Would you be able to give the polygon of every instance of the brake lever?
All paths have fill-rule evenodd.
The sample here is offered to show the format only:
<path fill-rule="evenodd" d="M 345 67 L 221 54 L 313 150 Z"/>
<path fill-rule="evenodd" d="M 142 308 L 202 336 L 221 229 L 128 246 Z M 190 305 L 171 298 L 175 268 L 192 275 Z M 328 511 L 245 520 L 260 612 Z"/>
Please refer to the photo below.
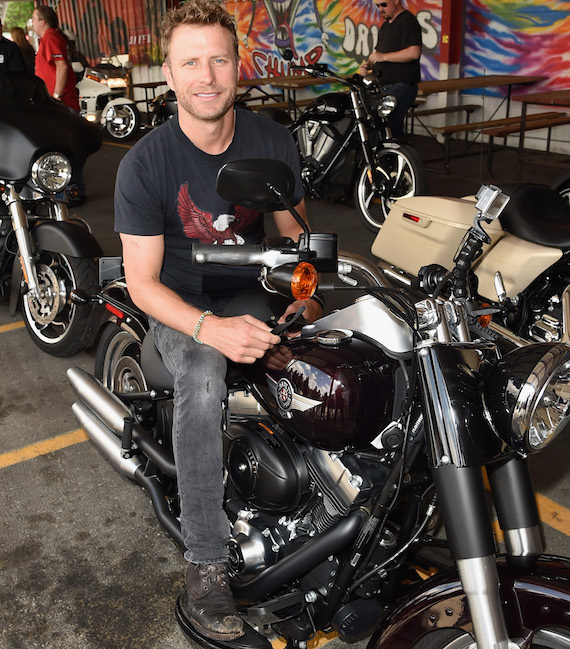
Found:
<path fill-rule="evenodd" d="M 306 308 L 305 306 L 301 306 L 295 313 L 288 316 L 283 323 L 276 325 L 271 331 L 271 333 L 278 336 L 282 336 L 284 332 L 291 329 L 294 325 L 299 323 Z"/>

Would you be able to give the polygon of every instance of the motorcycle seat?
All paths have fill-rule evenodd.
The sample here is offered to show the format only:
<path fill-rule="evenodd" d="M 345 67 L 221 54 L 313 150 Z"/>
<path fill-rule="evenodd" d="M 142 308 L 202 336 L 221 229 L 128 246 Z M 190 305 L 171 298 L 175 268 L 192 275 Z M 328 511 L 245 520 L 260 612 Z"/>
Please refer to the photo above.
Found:
<path fill-rule="evenodd" d="M 546 185 L 527 183 L 501 186 L 502 191 L 511 197 L 500 217 L 501 224 L 506 231 L 524 240 L 544 246 L 560 249 L 565 251 L 570 249 L 570 206 L 560 194 Z"/>

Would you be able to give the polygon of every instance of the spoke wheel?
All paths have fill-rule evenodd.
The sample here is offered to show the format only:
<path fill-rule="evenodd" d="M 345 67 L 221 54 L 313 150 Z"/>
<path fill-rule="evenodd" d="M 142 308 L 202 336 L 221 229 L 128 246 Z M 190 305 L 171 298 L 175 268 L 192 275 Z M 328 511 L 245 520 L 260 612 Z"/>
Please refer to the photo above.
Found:
<path fill-rule="evenodd" d="M 112 138 L 119 140 L 127 140 L 135 136 L 138 132 L 140 125 L 140 114 L 137 108 L 132 104 L 118 104 L 110 107 L 106 114 L 105 126 L 107 131 Z"/>
<path fill-rule="evenodd" d="M 70 257 L 61 254 L 43 251 L 35 266 L 38 282 L 38 294 L 24 293 L 22 304 L 25 324 L 32 339 L 39 348 L 52 355 L 60 357 L 71 356 L 85 347 L 81 341 L 91 309 L 91 304 L 76 304 L 71 301 L 70 292 L 77 289 L 88 295 L 92 295 L 98 290 L 97 281 L 97 268 L 94 260 Z"/>
<path fill-rule="evenodd" d="M 379 187 L 373 188 L 372 182 L 372 173 L 370 167 L 364 166 L 359 175 L 356 186 L 356 204 L 358 212 L 366 227 L 376 233 L 384 223 L 386 216 L 395 200 L 427 193 L 427 180 L 425 170 L 417 152 L 411 147 L 407 145 L 383 148 L 375 153 L 375 161 L 377 174 L 380 178 Z"/>
<path fill-rule="evenodd" d="M 145 391 L 149 388 L 140 365 L 141 341 L 130 332 L 115 325 L 109 325 L 102 335 L 97 350 L 95 365 L 95 376 L 111 391 L 119 393 L 140 392 Z"/>

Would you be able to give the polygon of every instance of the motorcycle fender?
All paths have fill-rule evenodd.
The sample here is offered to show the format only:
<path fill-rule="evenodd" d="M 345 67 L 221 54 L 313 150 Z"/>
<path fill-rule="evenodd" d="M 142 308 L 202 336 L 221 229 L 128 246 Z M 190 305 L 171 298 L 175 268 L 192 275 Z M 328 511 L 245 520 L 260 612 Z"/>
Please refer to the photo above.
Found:
<path fill-rule="evenodd" d="M 502 556 L 498 561 L 501 596 L 510 638 L 527 638 L 539 628 L 557 626 L 570 627 L 570 560 L 563 557 L 542 555 L 537 559 L 530 559 L 531 566 L 525 568 L 510 566 Z M 403 598 L 381 623 L 368 642 L 367 649 L 409 649 L 423 636 L 438 629 L 453 628 L 472 634 L 472 623 L 466 597 L 462 589 L 457 571 L 451 569 L 438 573 L 424 582 Z"/>
<path fill-rule="evenodd" d="M 115 324 L 126 330 L 131 332 L 133 336 L 142 341 L 148 330 L 148 323 L 144 315 L 137 310 L 136 307 L 128 305 L 122 301 L 109 297 L 106 293 L 113 290 L 114 283 L 110 283 L 99 296 L 97 300 L 94 304 L 89 317 L 82 339 L 82 344 L 90 348 L 95 342 L 104 328 L 110 323 Z"/>
<path fill-rule="evenodd" d="M 37 249 L 49 251 L 67 255 L 74 257 L 97 258 L 103 256 L 103 252 L 99 244 L 93 235 L 83 227 L 74 223 L 65 221 L 50 221 L 41 223 L 32 229 L 32 233 Z"/>

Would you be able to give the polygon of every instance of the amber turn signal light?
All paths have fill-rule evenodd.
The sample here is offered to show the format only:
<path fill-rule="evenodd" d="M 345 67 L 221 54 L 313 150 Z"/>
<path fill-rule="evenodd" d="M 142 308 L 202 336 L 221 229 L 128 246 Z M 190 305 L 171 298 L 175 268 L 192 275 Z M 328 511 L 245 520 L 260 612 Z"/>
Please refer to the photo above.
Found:
<path fill-rule="evenodd" d="M 301 262 L 294 269 L 291 279 L 291 294 L 295 300 L 305 300 L 310 298 L 314 293 L 318 284 L 318 274 L 313 265 L 307 262 Z"/>

